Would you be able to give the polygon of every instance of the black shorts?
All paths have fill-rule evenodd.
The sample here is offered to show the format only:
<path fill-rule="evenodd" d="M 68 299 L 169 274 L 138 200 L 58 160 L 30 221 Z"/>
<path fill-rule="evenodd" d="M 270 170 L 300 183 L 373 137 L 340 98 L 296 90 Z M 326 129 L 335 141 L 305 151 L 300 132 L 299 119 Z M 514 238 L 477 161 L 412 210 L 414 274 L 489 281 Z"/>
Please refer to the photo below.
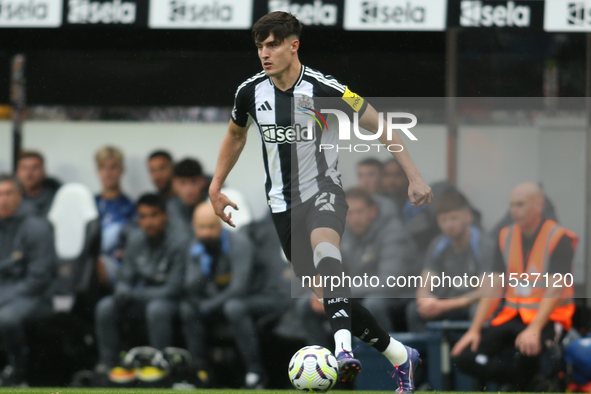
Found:
<path fill-rule="evenodd" d="M 291 263 L 297 277 L 308 276 L 315 276 L 317 272 L 313 260 L 313 251 L 311 245 L 311 232 L 317 228 L 330 228 L 336 231 L 342 238 L 348 207 L 342 187 L 336 185 L 321 189 L 314 197 L 288 211 L 271 214 L 284 252 L 287 258 Z"/>

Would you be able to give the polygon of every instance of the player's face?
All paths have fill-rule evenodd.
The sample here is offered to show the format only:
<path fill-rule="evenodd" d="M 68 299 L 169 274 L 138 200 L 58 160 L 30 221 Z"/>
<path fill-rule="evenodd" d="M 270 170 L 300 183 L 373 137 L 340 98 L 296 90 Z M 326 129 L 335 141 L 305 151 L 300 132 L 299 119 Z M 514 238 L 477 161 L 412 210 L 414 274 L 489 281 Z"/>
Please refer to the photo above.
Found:
<path fill-rule="evenodd" d="M 377 215 L 377 210 L 375 206 L 370 206 L 363 198 L 351 198 L 347 200 L 349 207 L 346 219 L 347 224 L 355 234 L 359 236 L 364 234 L 369 229 Z"/>
<path fill-rule="evenodd" d="M 119 187 L 120 179 L 123 172 L 123 166 L 116 159 L 112 158 L 106 158 L 98 167 L 98 173 L 102 183 L 104 189 L 110 190 Z"/>
<path fill-rule="evenodd" d="M 11 181 L 0 182 L 0 218 L 4 219 L 12 217 L 16 212 L 19 206 L 22 199 L 22 194 L 18 189 L 15 183 Z"/>
<path fill-rule="evenodd" d="M 273 34 L 271 34 L 262 42 L 255 42 L 258 49 L 258 55 L 266 75 L 276 77 L 280 76 L 284 71 L 288 69 L 294 59 L 299 44 L 299 40 L 293 36 L 287 38 L 282 41 L 276 40 Z"/>
<path fill-rule="evenodd" d="M 358 186 L 370 194 L 374 194 L 379 191 L 380 185 L 381 170 L 378 166 L 370 165 L 359 165 L 357 168 Z"/>
<path fill-rule="evenodd" d="M 202 177 L 176 177 L 173 181 L 175 190 L 179 197 L 183 203 L 189 206 L 193 206 L 197 204 L 201 199 L 203 189 L 205 185 L 205 179 Z"/>
<path fill-rule="evenodd" d="M 44 169 L 43 164 L 39 158 L 32 157 L 22 159 L 18 162 L 16 174 L 20 182 L 25 190 L 37 189 L 42 186 L 42 183 L 45 178 L 45 173 Z"/>
<path fill-rule="evenodd" d="M 172 181 L 173 171 L 173 164 L 169 160 L 162 156 L 156 156 L 148 161 L 148 165 L 152 181 L 159 191 L 164 191 L 168 190 L 170 186 Z"/>
<path fill-rule="evenodd" d="M 384 165 L 381 180 L 382 190 L 389 195 L 393 196 L 397 196 L 402 194 L 406 194 L 408 189 L 409 183 L 408 179 L 401 166 L 396 162 L 391 162 Z"/>
<path fill-rule="evenodd" d="M 159 238 L 164 232 L 168 221 L 168 217 L 166 213 L 162 211 L 159 207 L 155 207 L 146 205 L 140 205 L 137 209 L 139 219 L 139 223 L 148 238 Z"/>
<path fill-rule="evenodd" d="M 439 227 L 444 234 L 445 235 L 452 239 L 457 239 L 462 237 L 468 229 L 472 221 L 472 215 L 470 211 L 471 210 L 463 209 L 453 211 L 437 215 L 437 222 Z"/>

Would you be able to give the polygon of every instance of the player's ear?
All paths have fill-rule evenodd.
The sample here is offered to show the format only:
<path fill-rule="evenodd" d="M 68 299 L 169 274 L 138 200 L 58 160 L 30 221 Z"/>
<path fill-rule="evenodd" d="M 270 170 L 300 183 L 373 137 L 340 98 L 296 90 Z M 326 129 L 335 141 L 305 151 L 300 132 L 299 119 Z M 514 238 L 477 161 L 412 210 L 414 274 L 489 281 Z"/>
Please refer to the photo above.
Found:
<path fill-rule="evenodd" d="M 300 42 L 298 38 L 296 38 L 292 40 L 291 49 L 292 53 L 293 53 L 297 52 L 299 48 Z"/>

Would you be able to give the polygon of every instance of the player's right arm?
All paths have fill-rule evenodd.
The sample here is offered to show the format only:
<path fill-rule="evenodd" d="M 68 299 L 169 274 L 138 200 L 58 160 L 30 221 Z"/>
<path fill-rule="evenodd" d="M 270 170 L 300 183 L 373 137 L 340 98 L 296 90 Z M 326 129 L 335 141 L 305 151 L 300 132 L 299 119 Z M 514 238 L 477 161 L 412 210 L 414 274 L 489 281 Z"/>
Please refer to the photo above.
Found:
<path fill-rule="evenodd" d="M 228 205 L 238 210 L 237 205 L 221 192 L 224 183 L 228 175 L 236 163 L 246 143 L 248 125 L 244 127 L 239 126 L 231 119 L 229 123 L 228 129 L 221 146 L 215 171 L 209 190 L 210 199 L 216 214 L 225 222 L 235 228 L 235 224 L 231 221 L 231 213 L 225 215 L 224 210 Z"/>

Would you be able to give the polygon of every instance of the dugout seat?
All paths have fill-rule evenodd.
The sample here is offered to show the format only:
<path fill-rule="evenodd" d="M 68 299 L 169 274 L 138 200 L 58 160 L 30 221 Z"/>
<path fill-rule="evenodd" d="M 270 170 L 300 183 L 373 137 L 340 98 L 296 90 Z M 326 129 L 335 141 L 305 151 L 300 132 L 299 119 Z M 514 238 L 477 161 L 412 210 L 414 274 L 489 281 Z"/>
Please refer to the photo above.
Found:
<path fill-rule="evenodd" d="M 74 308 L 76 302 L 81 302 L 81 298 L 87 295 L 95 269 L 96 262 L 100 252 L 100 224 L 99 215 L 94 198 L 91 192 L 85 185 L 77 183 L 70 183 L 61 187 L 56 194 L 47 218 L 54 227 L 55 245 L 57 257 L 57 275 L 49 290 L 54 312 L 71 312 Z"/>

